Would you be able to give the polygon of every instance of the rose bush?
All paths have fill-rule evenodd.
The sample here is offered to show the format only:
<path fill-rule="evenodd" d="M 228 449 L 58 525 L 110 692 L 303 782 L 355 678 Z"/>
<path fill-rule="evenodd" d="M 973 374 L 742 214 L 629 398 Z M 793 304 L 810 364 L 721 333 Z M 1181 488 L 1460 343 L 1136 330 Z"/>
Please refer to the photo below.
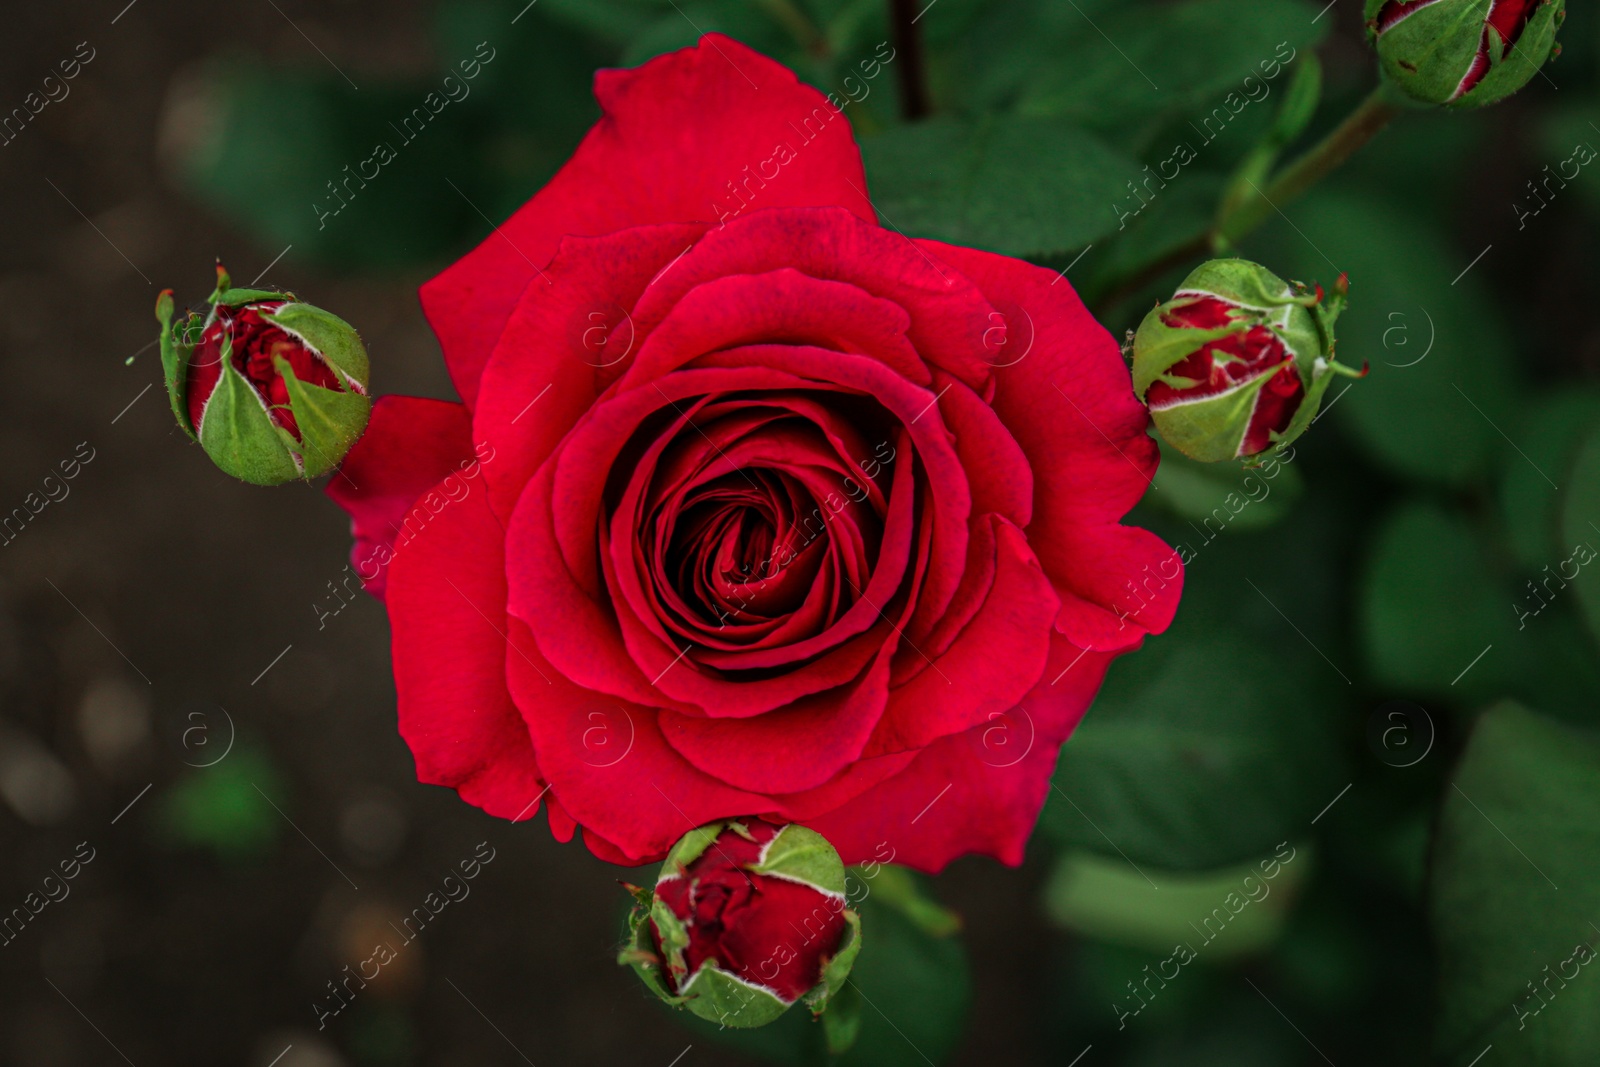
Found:
<path fill-rule="evenodd" d="M 909 238 L 878 224 L 853 136 L 837 102 L 799 84 L 790 71 L 726 38 L 710 34 L 697 46 L 595 78 L 603 116 L 556 178 L 469 254 L 421 289 L 461 403 L 386 396 L 329 491 L 353 516 L 357 567 L 387 602 L 401 727 L 423 781 L 447 786 L 493 815 L 521 819 L 544 803 L 552 831 L 620 864 L 659 860 L 690 827 L 733 815 L 799 822 L 824 834 L 850 864 L 890 841 L 899 861 L 931 871 L 970 851 L 1017 863 L 1047 792 L 1058 749 L 1087 708 L 1110 661 L 1171 621 L 1183 579 L 1176 554 L 1151 533 L 1118 522 L 1152 481 L 1158 454 L 1117 345 L 1057 273 L 994 254 Z"/>

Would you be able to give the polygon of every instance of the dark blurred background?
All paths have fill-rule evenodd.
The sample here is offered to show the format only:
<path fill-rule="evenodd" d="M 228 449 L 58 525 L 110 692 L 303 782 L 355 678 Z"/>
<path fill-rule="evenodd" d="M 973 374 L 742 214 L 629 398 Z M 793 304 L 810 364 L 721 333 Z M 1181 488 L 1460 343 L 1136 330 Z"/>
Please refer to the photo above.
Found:
<path fill-rule="evenodd" d="M 863 81 L 858 63 L 895 34 L 879 0 L 487 0 L 10 4 L 0 48 L 0 112 L 57 96 L 0 135 L 0 344 L 5 363 L 0 509 L 28 508 L 0 548 L 0 913 L 54 895 L 0 950 L 0 1063 L 333 1065 L 799 1062 L 790 1027 L 738 1041 L 674 1020 L 614 961 L 624 907 L 619 870 L 551 840 L 542 820 L 514 827 L 418 783 L 396 731 L 384 611 L 366 597 L 344 604 L 347 520 L 315 487 L 253 488 L 225 478 L 175 427 L 160 385 L 152 308 L 160 288 L 199 304 L 219 256 L 237 281 L 289 288 L 357 325 L 371 350 L 377 391 L 453 397 L 414 289 L 538 189 L 593 121 L 592 69 L 640 61 L 717 28 L 779 58 L 842 99 L 865 148 L 874 199 L 899 228 L 1026 256 L 1067 273 L 1118 336 L 1183 275 L 1140 278 L 1136 268 L 1202 230 L 1229 171 L 1265 132 L 1289 77 L 1261 80 L 1261 60 L 1320 54 L 1325 88 L 1312 133 L 1328 129 L 1375 81 L 1357 2 L 938 0 L 918 18 L 933 118 L 907 124 L 901 62 Z M 1137 518 L 1193 552 L 1180 624 L 1121 662 L 1066 756 L 1027 863 L 1017 871 L 969 858 L 931 883 L 966 924 L 959 943 L 880 915 L 880 959 L 861 978 L 883 997 L 851 1062 L 1125 1064 L 1465 1063 L 1500 1020 L 1439 1025 L 1456 1007 L 1438 962 L 1460 938 L 1428 906 L 1453 769 L 1480 707 L 1513 697 L 1580 728 L 1600 718 L 1594 635 L 1598 578 L 1522 621 L 1523 583 L 1564 558 L 1600 488 L 1595 170 L 1529 191 L 1582 143 L 1599 144 L 1593 13 L 1571 11 L 1561 60 L 1512 101 L 1479 114 L 1409 114 L 1348 167 L 1245 243 L 1244 251 L 1289 277 L 1354 280 L 1340 356 L 1375 373 L 1338 401 L 1259 499 L 1239 473 L 1169 463 Z M 1297 850 L 1268 897 L 1135 1018 L 1129 987 L 1282 840 Z M 317 1003 L 484 841 L 495 858 L 359 996 L 320 1030 Z M 329 189 L 483 41 L 495 57 L 337 216 Z M 1123 231 L 1132 181 L 1186 138 L 1199 157 Z M 1210 141 L 1185 130 L 1253 76 L 1271 88 Z M 1592 876 L 1595 856 L 1536 818 L 1566 859 L 1539 857 L 1558 883 Z M 1497 977 L 1508 1006 L 1535 967 Z"/>

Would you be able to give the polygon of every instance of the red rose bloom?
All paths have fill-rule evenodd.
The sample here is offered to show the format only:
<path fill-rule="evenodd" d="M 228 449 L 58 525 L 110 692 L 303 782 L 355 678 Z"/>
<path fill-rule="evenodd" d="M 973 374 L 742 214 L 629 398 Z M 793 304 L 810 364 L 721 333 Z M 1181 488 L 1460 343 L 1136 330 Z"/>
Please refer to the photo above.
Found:
<path fill-rule="evenodd" d="M 688 828 L 732 815 L 800 822 L 824 834 L 852 864 L 888 841 L 898 861 L 931 871 L 970 851 L 1017 863 L 1045 796 L 1058 749 L 1086 709 L 1111 659 L 1170 623 L 1182 581 L 1177 554 L 1148 532 L 1118 524 L 1152 479 L 1158 456 L 1117 345 L 1056 273 L 1002 256 L 909 238 L 877 225 L 856 145 L 838 107 L 781 66 L 724 37 L 708 35 L 695 47 L 595 77 L 603 116 L 559 175 L 476 249 L 421 290 L 463 404 L 387 396 L 329 491 L 354 516 L 358 571 L 386 584 L 401 727 L 425 782 L 447 785 L 494 815 L 519 819 L 544 801 L 554 834 L 567 841 L 579 825 L 597 856 L 628 865 L 659 859 Z"/>

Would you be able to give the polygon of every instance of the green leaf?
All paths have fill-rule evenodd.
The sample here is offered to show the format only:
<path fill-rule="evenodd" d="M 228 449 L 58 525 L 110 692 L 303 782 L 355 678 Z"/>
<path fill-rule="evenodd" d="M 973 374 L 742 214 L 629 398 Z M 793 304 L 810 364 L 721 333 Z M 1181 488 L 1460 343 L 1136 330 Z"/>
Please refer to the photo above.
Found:
<path fill-rule="evenodd" d="M 1360 586 L 1359 612 L 1362 642 L 1372 674 L 1378 682 L 1417 695 L 1429 694 L 1459 702 L 1515 696 L 1575 720 L 1595 722 L 1600 708 L 1600 665 L 1576 615 L 1580 596 L 1595 580 L 1571 550 L 1548 554 L 1544 569 L 1518 585 L 1501 567 L 1501 557 L 1487 538 L 1460 516 L 1432 504 L 1414 503 L 1402 507 L 1379 528 Z M 1558 572 L 1577 568 L 1577 581 L 1565 583 Z M 1589 544 L 1600 548 L 1600 537 L 1591 533 Z"/>
<path fill-rule="evenodd" d="M 865 868 L 856 869 L 879 904 L 896 909 L 926 935 L 937 938 L 950 937 L 960 933 L 963 924 L 959 914 L 941 904 L 931 893 L 925 877 L 903 866 L 880 864 L 872 874 Z"/>
<path fill-rule="evenodd" d="M 886 224 L 911 236 L 923 236 L 1015 255 L 1044 255 L 1077 249 L 1118 228 L 1117 204 L 1127 195 L 1127 183 L 1140 176 L 1138 165 L 1068 120 L 997 116 L 972 120 L 938 117 L 863 140 L 862 148 L 874 202 Z"/>
<path fill-rule="evenodd" d="M 1482 692 L 1492 671 L 1462 673 L 1486 646 L 1514 626 L 1513 598 L 1505 581 L 1494 578 L 1489 559 L 1474 532 L 1462 519 L 1431 504 L 1414 503 L 1406 506 L 1388 518 L 1377 533 L 1361 585 L 1360 608 L 1362 645 L 1374 676 L 1379 682 L 1408 692 L 1450 694 L 1458 678 L 1468 685 L 1466 693 Z"/>
<path fill-rule="evenodd" d="M 1434 849 L 1431 914 L 1440 954 L 1438 1049 L 1459 1067 L 1463 1067 L 1492 1042 L 1496 1064 L 1553 1066 L 1591 1064 L 1600 1039 L 1600 966 L 1594 962 L 1600 942 L 1600 883 L 1593 877 L 1600 866 L 1600 737 L 1564 727 L 1519 706 L 1503 704 L 1482 715 L 1444 799 Z"/>
<path fill-rule="evenodd" d="M 1161 440 L 1161 461 L 1155 489 L 1146 496 L 1147 503 L 1209 528 L 1244 530 L 1257 529 L 1273 525 L 1285 517 L 1302 494 L 1303 479 L 1293 464 L 1293 449 L 1286 454 L 1289 458 L 1268 457 L 1260 468 L 1242 469 L 1236 464 L 1199 462 L 1188 458 Z"/>
<path fill-rule="evenodd" d="M 546 15 L 546 0 L 528 9 L 527 1 L 452 0 L 435 6 L 439 68 L 400 80 L 369 72 L 356 92 L 337 72 L 302 65 L 287 69 L 233 57 L 208 63 L 175 83 L 174 162 L 184 184 L 258 240 L 269 257 L 292 242 L 296 259 L 368 266 L 435 262 L 484 238 L 491 220 L 501 220 L 522 204 L 565 162 L 598 113 L 590 90 L 594 68 L 615 63 L 615 54 Z"/>
<path fill-rule="evenodd" d="M 845 986 L 839 995 L 831 1000 L 821 1018 L 824 1030 L 827 1051 L 832 1055 L 839 1055 L 847 1051 L 853 1046 L 859 1035 L 861 1024 L 862 1003 L 859 991 L 853 986 Z"/>
<path fill-rule="evenodd" d="M 1261 854 L 1299 830 L 1336 791 L 1325 704 L 1331 687 L 1344 688 L 1340 678 L 1308 648 L 1309 662 L 1292 643 L 1302 641 L 1288 626 L 1276 646 L 1250 640 L 1197 614 L 1186 619 L 1182 611 L 1177 626 L 1160 640 L 1152 640 L 1129 665 L 1115 664 L 1094 706 L 1063 751 L 1039 827 L 1055 840 L 1126 862 L 1204 871 Z M 1233 577 L 1246 608 L 1262 602 L 1249 586 Z M 1289 608 L 1304 619 L 1303 604 Z"/>
<path fill-rule="evenodd" d="M 1593 427 L 1600 426 L 1600 391 L 1573 384 L 1531 399 L 1524 405 L 1520 416 L 1508 430 L 1518 442 L 1521 452 L 1509 451 L 1502 456 L 1498 489 L 1502 515 L 1514 554 L 1524 567 L 1536 571 L 1566 556 L 1572 547 L 1562 529 L 1563 504 L 1582 495 L 1589 482 L 1572 466 L 1582 443 Z"/>
<path fill-rule="evenodd" d="M 1596 550 L 1600 548 L 1600 421 L 1593 425 L 1579 450 L 1576 460 L 1566 481 L 1567 488 L 1563 507 L 1562 528 L 1566 550 L 1560 554 L 1556 568 L 1564 578 L 1567 567 L 1578 564 L 1578 573 L 1570 582 L 1586 617 L 1591 632 L 1600 642 L 1600 563 L 1596 563 Z M 1578 546 L 1586 548 L 1587 552 L 1578 552 Z"/>
<path fill-rule="evenodd" d="M 1227 122 L 1246 106 L 1257 106 L 1277 90 L 1283 66 L 1319 41 L 1330 23 L 1316 20 L 1316 7 L 1298 0 L 1189 0 L 1155 9 L 1126 4 L 1093 18 L 1083 14 L 1071 28 L 1073 35 L 1022 96 L 1020 107 L 1025 113 L 1072 116 L 1103 130 L 1149 116 L 1221 108 Z M 1212 113 L 1197 117 L 1203 123 Z"/>
<path fill-rule="evenodd" d="M 1120 858 L 1109 858 L 1080 851 L 1069 851 L 1057 861 L 1044 891 L 1045 910 L 1053 922 L 1083 935 L 1164 955 L 1183 943 L 1193 955 L 1214 961 L 1259 953 L 1271 947 L 1282 933 L 1291 907 L 1309 871 L 1308 845 L 1297 848 L 1284 841 L 1275 855 L 1249 863 L 1206 872 L 1177 872 L 1150 867 L 1140 872 Z"/>

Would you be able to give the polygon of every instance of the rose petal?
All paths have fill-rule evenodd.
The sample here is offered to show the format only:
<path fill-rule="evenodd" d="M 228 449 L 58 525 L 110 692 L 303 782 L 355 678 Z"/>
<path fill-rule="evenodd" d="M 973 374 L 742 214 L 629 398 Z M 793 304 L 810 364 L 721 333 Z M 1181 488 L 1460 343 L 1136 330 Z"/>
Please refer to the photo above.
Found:
<path fill-rule="evenodd" d="M 424 312 L 440 340 L 454 384 L 469 408 L 476 404 L 480 375 L 520 293 L 550 260 L 564 235 L 605 235 L 632 226 L 660 223 L 714 223 L 745 201 L 729 197 L 735 183 L 759 207 L 839 206 L 872 223 L 876 217 L 867 198 L 865 176 L 847 119 L 816 90 L 800 84 L 791 70 L 721 34 L 707 34 L 697 47 L 662 55 L 635 69 L 597 71 L 594 91 L 604 114 L 557 176 L 467 255 L 421 288 Z M 787 145 L 791 159 L 769 172 L 778 145 Z"/>
<path fill-rule="evenodd" d="M 934 874 L 954 859 L 970 853 L 987 854 L 1013 867 L 1021 863 L 1026 844 L 1047 794 L 1059 749 L 1088 707 L 1113 656 L 1080 650 L 1056 634 L 1043 676 L 1017 708 L 984 725 L 936 741 L 920 752 L 906 770 L 829 812 L 804 821 L 835 844 L 845 864 L 858 864 L 870 859 L 903 864 Z M 887 861 L 880 849 L 886 842 L 893 855 Z M 997 743 L 997 731 L 1007 742 Z"/>
<path fill-rule="evenodd" d="M 523 291 L 483 371 L 482 388 L 471 420 L 474 439 L 491 447 L 499 458 L 488 470 L 492 504 L 502 521 L 507 521 L 524 486 L 558 443 L 601 394 L 603 376 L 619 374 L 634 357 L 639 345 L 628 312 L 651 279 L 694 240 L 698 227 L 665 225 L 634 228 L 599 238 L 566 238 L 544 274 Z"/>
<path fill-rule="evenodd" d="M 355 443 L 324 491 L 352 517 L 352 564 L 368 592 L 383 600 L 389 560 L 396 537 L 402 537 L 408 512 L 426 492 L 453 473 L 467 480 L 481 469 L 474 461 L 470 417 L 463 405 L 431 399 L 392 395 L 377 398 L 365 433 Z"/>
<path fill-rule="evenodd" d="M 785 707 L 749 718 L 707 718 L 662 711 L 658 722 L 668 743 L 697 767 L 738 788 L 766 794 L 802 792 L 823 785 L 860 757 L 884 710 L 888 689 L 888 655 L 886 649 L 852 686 L 801 699 Z"/>
<path fill-rule="evenodd" d="M 1150 534 L 1115 525 L 1152 484 L 1160 453 L 1146 431 L 1149 414 L 1133 395 L 1130 374 L 1114 340 L 1092 317 L 1065 280 L 1053 272 L 1014 259 L 930 241 L 917 242 L 973 280 L 1001 313 L 1007 336 L 995 373 L 994 410 L 1021 448 L 1035 474 L 1033 519 L 1027 529 L 1029 542 L 1063 600 L 1057 628 L 1081 647 L 1126 647 L 1147 632 L 1158 633 L 1170 622 L 1181 588 L 1181 571 L 1132 622 L 1123 622 L 1115 603 L 1126 581 L 1142 579 L 1143 568 L 1177 556 Z M 1087 548 L 1095 554 L 1092 563 L 1079 554 Z"/>
<path fill-rule="evenodd" d="M 901 584 L 909 554 L 913 519 L 908 467 L 898 493 L 891 493 L 892 504 L 872 571 L 859 598 L 827 629 L 781 644 L 761 643 L 748 649 L 723 652 L 696 649 L 692 654 L 696 662 L 725 670 L 774 668 L 820 654 L 869 628 L 880 616 L 874 604 L 887 602 Z M 807 483 L 812 495 L 829 514 L 821 514 L 821 535 L 831 528 L 836 540 L 856 524 L 849 510 L 860 506 L 845 498 L 838 479 L 815 478 L 807 463 L 825 464 L 830 458 L 825 437 L 771 429 L 765 434 L 719 445 L 711 433 L 706 429 L 707 476 L 756 467 L 781 469 L 780 464 L 794 464 L 793 477 Z M 672 639 L 661 623 L 648 613 L 649 604 L 633 559 L 636 534 L 636 503 L 643 481 L 654 468 L 653 455 L 665 442 L 660 439 L 640 461 L 634 479 L 611 521 L 611 561 L 621 596 L 633 610 L 634 617 L 661 642 L 671 645 Z M 695 446 L 693 432 L 677 431 L 677 438 Z"/>
<path fill-rule="evenodd" d="M 1103 652 L 1135 647 L 1147 633 L 1162 633 L 1173 620 L 1181 592 L 1183 576 L 1181 557 L 1157 536 L 1142 528 L 1118 525 L 1064 526 L 1053 546 L 1060 557 L 1075 560 L 1074 569 L 1056 585 L 1063 604 L 1056 628 L 1073 639 Z"/>
<path fill-rule="evenodd" d="M 532 816 L 543 788 L 527 730 L 507 690 L 505 680 L 506 643 L 505 590 L 502 559 L 498 547 L 503 536 L 481 487 L 442 510 L 397 556 L 391 569 L 388 593 L 400 732 L 415 757 L 419 782 L 452 787 L 465 800 L 496 816 L 519 820 Z"/>
<path fill-rule="evenodd" d="M 992 329 L 995 310 L 969 278 L 916 243 L 834 207 L 758 211 L 709 232 L 643 294 L 633 314 L 642 333 L 651 333 L 695 287 L 732 275 L 759 275 L 789 269 L 823 280 L 847 283 L 898 306 L 911 317 L 907 334 L 916 351 L 929 366 L 941 368 L 981 393 L 987 390 L 992 368 L 985 358 L 985 333 Z"/>
<path fill-rule="evenodd" d="M 592 410 L 523 495 L 507 534 L 511 611 L 534 628 L 541 648 L 564 672 L 585 686 L 653 705 L 697 705 L 709 714 L 748 717 L 854 678 L 874 651 L 852 641 L 797 671 L 769 679 L 728 683 L 689 669 L 676 669 L 687 652 L 660 641 L 623 613 L 614 617 L 596 570 L 596 528 L 606 476 L 633 430 L 652 412 L 695 397 L 757 389 L 819 388 L 830 379 L 849 389 L 875 398 L 910 424 L 922 464 L 935 488 L 926 510 L 937 520 L 931 555 L 942 562 L 920 605 L 932 610 L 950 598 L 965 555 L 968 498 L 964 478 L 936 413 L 918 423 L 914 416 L 928 410 L 934 398 L 866 358 L 794 346 L 767 345 L 717 354 L 733 366 L 676 372 L 647 389 L 618 393 Z M 619 626 L 628 643 L 626 653 L 615 643 Z M 892 604 L 876 602 L 877 612 L 892 611 Z"/>
<path fill-rule="evenodd" d="M 926 386 L 932 380 L 928 369 L 906 335 L 911 319 L 902 307 L 848 282 L 821 280 L 788 267 L 764 273 L 712 277 L 682 293 L 644 339 L 637 358 L 620 378 L 619 389 L 638 388 L 706 353 L 735 346 L 771 342 L 803 344 L 876 357 L 909 381 Z"/>
<path fill-rule="evenodd" d="M 631 864 L 659 859 L 686 831 L 720 817 L 760 813 L 771 804 L 758 794 L 735 789 L 696 769 L 666 743 L 657 725 L 657 711 L 578 687 L 543 657 L 525 625 L 515 618 L 510 619 L 511 654 L 507 655 L 505 675 L 539 757 L 541 770 L 565 811 L 590 833 L 598 834 Z"/>
<path fill-rule="evenodd" d="M 1017 704 L 1041 677 L 1051 646 L 1052 624 L 1060 604 L 1021 532 L 1005 520 L 996 518 L 994 580 L 981 608 L 944 653 L 906 683 L 890 690 L 888 708 L 865 754 L 872 755 L 924 747 L 939 738 L 971 728 Z"/>

